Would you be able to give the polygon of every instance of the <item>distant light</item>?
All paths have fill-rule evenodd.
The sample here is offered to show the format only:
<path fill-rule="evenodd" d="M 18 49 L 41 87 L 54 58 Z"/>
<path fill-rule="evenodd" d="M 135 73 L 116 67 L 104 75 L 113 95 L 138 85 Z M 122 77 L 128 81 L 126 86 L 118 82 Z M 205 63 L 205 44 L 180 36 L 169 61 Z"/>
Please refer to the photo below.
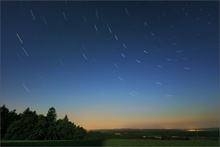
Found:
<path fill-rule="evenodd" d="M 202 131 L 206 131 L 204 130 L 199 130 L 195 129 L 191 129 L 186 131 L 193 132 Z"/>

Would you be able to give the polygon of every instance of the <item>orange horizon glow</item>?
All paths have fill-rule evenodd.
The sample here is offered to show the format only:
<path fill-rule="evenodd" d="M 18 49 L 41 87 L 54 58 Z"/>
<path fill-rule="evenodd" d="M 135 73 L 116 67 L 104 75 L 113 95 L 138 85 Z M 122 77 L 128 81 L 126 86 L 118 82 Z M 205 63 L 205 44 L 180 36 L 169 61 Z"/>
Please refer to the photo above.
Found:
<path fill-rule="evenodd" d="M 152 113 L 151 111 L 141 112 L 135 112 L 135 110 L 131 112 L 123 111 L 115 109 L 113 110 L 105 108 L 96 109 L 92 109 L 89 111 L 83 110 L 85 111 L 75 111 L 70 108 L 66 111 L 58 107 L 55 107 L 57 112 L 57 119 L 63 119 L 66 114 L 71 122 L 78 126 L 79 125 L 87 130 L 106 129 L 121 129 L 125 128 L 140 129 L 179 129 L 194 130 L 200 128 L 219 128 L 219 115 L 218 110 L 210 110 L 205 113 L 197 113 L 203 111 L 201 110 L 193 111 L 189 109 L 184 111 L 180 109 L 177 111 L 164 110 L 163 112 L 158 112 L 156 111 Z M 45 117 L 47 113 L 47 108 L 43 109 L 37 110 L 38 114 L 43 114 Z M 20 109 L 15 107 L 17 113 L 22 113 L 25 109 Z M 31 108 L 31 110 L 35 110 L 38 108 Z M 8 108 L 11 110 L 13 108 Z M 188 112 L 192 111 L 192 113 Z"/>
<path fill-rule="evenodd" d="M 69 115 L 69 119 L 77 125 L 83 126 L 86 130 L 107 129 L 119 129 L 123 128 L 146 129 L 153 129 L 157 128 L 172 129 L 186 129 L 191 130 L 189 129 L 206 128 L 214 128 L 219 127 L 219 114 L 217 110 L 213 110 L 205 111 L 201 108 L 196 111 L 191 109 L 179 109 L 178 111 L 174 111 L 171 109 L 167 109 L 163 111 L 157 111 L 153 112 L 149 110 L 144 112 L 137 112 L 134 110 L 129 112 L 125 111 L 121 111 L 116 109 L 113 110 L 105 108 L 100 109 L 92 109 L 89 111 L 78 111 L 73 114 Z"/>
<path fill-rule="evenodd" d="M 216 119 L 211 119 L 207 120 L 203 119 L 191 120 L 186 121 L 180 120 L 168 120 L 170 121 L 165 120 L 158 122 L 159 119 L 145 120 L 140 121 L 131 119 L 129 120 L 130 121 L 121 119 L 115 120 L 109 120 L 111 119 L 104 121 L 106 120 L 98 119 L 96 117 L 96 119 L 84 121 L 77 121 L 76 124 L 80 124 L 81 127 L 82 125 L 85 129 L 89 130 L 104 129 L 121 129 L 125 128 L 140 129 L 178 129 L 195 130 L 198 128 L 218 128 L 218 120 Z"/>

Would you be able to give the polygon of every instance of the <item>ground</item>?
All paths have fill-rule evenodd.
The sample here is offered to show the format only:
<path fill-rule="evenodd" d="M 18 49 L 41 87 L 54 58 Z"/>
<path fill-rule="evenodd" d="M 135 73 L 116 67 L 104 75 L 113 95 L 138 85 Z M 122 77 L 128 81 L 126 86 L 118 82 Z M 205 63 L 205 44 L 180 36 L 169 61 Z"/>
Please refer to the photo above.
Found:
<path fill-rule="evenodd" d="M 1 142 L 1 146 L 219 146 L 219 140 L 191 140 L 187 141 L 181 140 L 153 140 L 135 139 L 111 139 L 107 140 L 89 140 L 69 141 L 61 140 L 45 141 L 22 141 L 2 140 Z"/>

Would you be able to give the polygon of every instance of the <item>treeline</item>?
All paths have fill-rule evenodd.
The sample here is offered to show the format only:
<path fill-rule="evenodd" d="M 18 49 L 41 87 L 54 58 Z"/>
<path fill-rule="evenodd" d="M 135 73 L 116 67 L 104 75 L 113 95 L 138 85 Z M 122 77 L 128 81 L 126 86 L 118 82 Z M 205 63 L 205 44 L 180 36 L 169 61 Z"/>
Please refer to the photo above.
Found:
<path fill-rule="evenodd" d="M 35 112 L 37 111 L 32 111 L 28 108 L 22 113 L 18 114 L 17 115 L 16 110 L 9 111 L 9 110 L 4 104 L 1 108 L 0 106 L 1 112 L 1 126 L 0 130 L 1 134 L 1 139 L 22 140 L 80 140 L 85 138 L 87 134 L 87 132 L 83 127 L 77 126 L 72 122 L 68 119 L 67 115 L 62 119 L 57 120 L 57 116 L 55 108 L 51 107 L 48 111 L 47 115 L 45 116 L 41 114 L 39 115 Z"/>

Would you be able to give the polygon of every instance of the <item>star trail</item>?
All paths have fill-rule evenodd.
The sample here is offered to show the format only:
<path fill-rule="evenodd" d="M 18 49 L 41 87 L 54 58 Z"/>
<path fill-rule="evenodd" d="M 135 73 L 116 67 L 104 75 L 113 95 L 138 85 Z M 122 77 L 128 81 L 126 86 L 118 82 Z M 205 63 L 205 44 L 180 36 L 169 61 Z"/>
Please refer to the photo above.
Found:
<path fill-rule="evenodd" d="M 180 128 L 213 127 L 218 126 L 219 116 L 218 109 L 219 96 L 219 1 L 194 1 L 190 2 L 160 1 L 119 1 L 90 1 L 34 1 L 2 1 L 1 6 L 1 103 L 22 113 L 27 107 L 45 115 L 48 108 L 53 106 L 60 112 L 57 116 L 63 118 L 66 113 L 72 121 L 88 129 L 123 128 Z"/>

